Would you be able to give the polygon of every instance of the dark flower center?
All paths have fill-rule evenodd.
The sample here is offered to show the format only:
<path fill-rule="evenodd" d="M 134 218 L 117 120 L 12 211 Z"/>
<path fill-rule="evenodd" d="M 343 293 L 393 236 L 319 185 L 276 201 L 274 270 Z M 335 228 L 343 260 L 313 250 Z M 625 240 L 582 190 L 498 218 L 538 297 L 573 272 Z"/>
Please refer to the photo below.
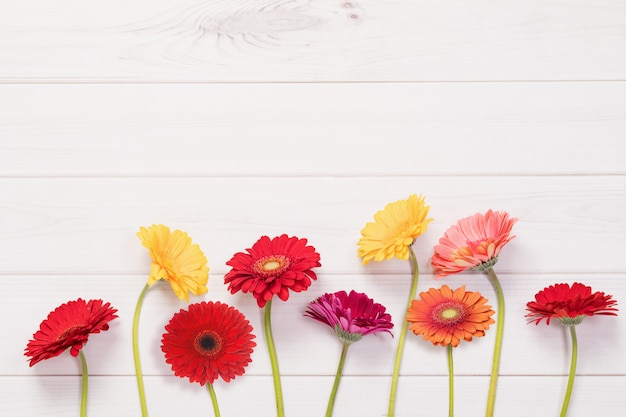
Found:
<path fill-rule="evenodd" d="M 220 354 L 222 349 L 222 340 L 220 336 L 216 333 L 210 330 L 208 330 L 199 334 L 195 339 L 194 345 L 197 352 L 204 356 L 210 357 L 214 357 Z"/>
<path fill-rule="evenodd" d="M 454 300 L 438 304 L 432 311 L 432 318 L 435 323 L 444 326 L 453 326 L 460 322 L 464 321 L 468 313 L 466 307 L 463 303 Z"/>
<path fill-rule="evenodd" d="M 291 260 L 287 256 L 281 255 L 269 255 L 271 256 L 266 256 L 259 259 L 254 263 L 252 268 L 255 273 L 263 277 L 272 279 L 283 274 L 291 265 Z"/>

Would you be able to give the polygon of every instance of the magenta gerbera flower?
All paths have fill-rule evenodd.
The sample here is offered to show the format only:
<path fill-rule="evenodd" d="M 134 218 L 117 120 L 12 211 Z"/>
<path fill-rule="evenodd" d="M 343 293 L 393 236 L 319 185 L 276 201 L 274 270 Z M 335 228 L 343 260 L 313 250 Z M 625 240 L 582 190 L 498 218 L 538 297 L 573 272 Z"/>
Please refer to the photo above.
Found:
<path fill-rule="evenodd" d="M 393 327 L 390 314 L 386 313 L 386 308 L 363 293 L 352 290 L 348 295 L 345 290 L 332 293 L 326 293 L 310 303 L 304 315 L 332 327 L 340 339 L 345 342 L 350 343 L 360 340 L 365 335 L 380 332 L 386 332 L 390 334 Z"/>

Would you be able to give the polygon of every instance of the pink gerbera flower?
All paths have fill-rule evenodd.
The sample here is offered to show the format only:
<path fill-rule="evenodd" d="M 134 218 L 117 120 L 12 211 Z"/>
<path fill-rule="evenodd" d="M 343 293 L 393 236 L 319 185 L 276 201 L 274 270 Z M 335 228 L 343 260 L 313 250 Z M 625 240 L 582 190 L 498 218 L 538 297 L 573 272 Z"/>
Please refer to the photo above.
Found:
<path fill-rule="evenodd" d="M 384 306 L 375 302 L 365 294 L 352 290 L 348 295 L 345 290 L 332 293 L 326 293 L 310 303 L 304 316 L 312 318 L 331 327 L 342 341 L 350 343 L 360 340 L 365 335 L 380 332 L 386 332 L 391 334 L 390 329 L 394 326 Z"/>
<path fill-rule="evenodd" d="M 432 265 L 435 271 L 437 279 L 473 268 L 480 270 L 490 269 L 497 261 L 498 256 L 502 248 L 515 237 L 510 235 L 511 229 L 518 219 L 509 217 L 509 213 L 489 210 L 484 214 L 478 213 L 460 220 L 446 231 L 434 249 L 435 253 L 432 258 Z"/>

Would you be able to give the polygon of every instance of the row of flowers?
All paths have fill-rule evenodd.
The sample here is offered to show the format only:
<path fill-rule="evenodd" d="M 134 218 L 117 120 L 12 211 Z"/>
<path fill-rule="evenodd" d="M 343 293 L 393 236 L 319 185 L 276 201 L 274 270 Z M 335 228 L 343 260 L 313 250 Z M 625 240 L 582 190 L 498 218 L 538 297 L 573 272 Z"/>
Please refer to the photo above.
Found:
<path fill-rule="evenodd" d="M 505 304 L 501 286 L 493 268 L 503 247 L 515 237 L 510 233 L 517 220 L 507 213 L 491 210 L 464 218 L 448 229 L 435 247 L 431 264 L 438 279 L 471 269 L 483 272 L 494 287 L 497 307 L 495 311 L 479 292 L 466 290 L 465 286 L 454 289 L 444 285 L 417 294 L 420 267 L 412 247 L 432 221 L 423 196 L 412 195 L 405 199 L 391 203 L 374 215 L 374 221 L 366 224 L 357 245 L 363 264 L 396 258 L 410 262 L 411 278 L 406 309 L 398 339 L 393 368 L 387 416 L 394 416 L 399 376 L 406 336 L 409 330 L 435 345 L 446 347 L 449 370 L 449 417 L 454 415 L 454 383 L 453 350 L 461 343 L 483 335 L 495 322 L 496 332 L 489 389 L 487 394 L 486 417 L 492 417 L 494 413 L 503 337 Z M 174 374 L 207 387 L 216 417 L 220 412 L 213 384 L 219 378 L 227 382 L 244 373 L 256 346 L 254 330 L 243 314 L 234 307 L 223 303 L 201 301 L 175 313 L 165 327 L 161 342 L 161 349 Z M 244 252 L 238 252 L 226 264 L 232 269 L 223 277 L 230 293 L 250 293 L 264 312 L 263 330 L 272 368 L 277 417 L 285 417 L 279 366 L 271 327 L 271 306 L 275 297 L 286 302 L 291 292 L 306 291 L 317 278 L 314 268 L 321 267 L 320 254 L 304 239 L 282 235 L 273 238 L 263 236 Z M 139 295 L 133 321 L 132 343 L 140 406 L 143 417 L 148 415 L 139 348 L 138 331 L 141 310 L 146 293 L 156 282 L 167 281 L 178 298 L 188 301 L 190 295 L 206 294 L 209 269 L 205 255 L 185 232 L 154 224 L 150 228 L 141 227 L 137 235 L 152 257 L 148 281 Z M 91 334 L 108 330 L 110 321 L 117 318 L 117 310 L 101 300 L 79 299 L 61 305 L 49 314 L 27 345 L 25 355 L 30 358 L 30 366 L 68 351 L 81 360 L 83 385 L 80 412 L 82 417 L 87 415 L 87 363 L 82 349 Z M 328 402 L 326 416 L 332 415 L 349 346 L 367 334 L 390 333 L 394 325 L 386 308 L 365 294 L 354 291 L 339 291 L 325 294 L 310 302 L 303 314 L 332 328 L 342 345 L 337 371 Z M 527 303 L 528 321 L 538 323 L 555 319 L 569 328 L 572 340 L 572 353 L 569 379 L 560 414 L 564 417 L 567 413 L 576 371 L 577 342 L 575 328 L 588 315 L 616 315 L 616 300 L 581 283 L 557 283 L 538 292 L 534 300 Z"/>

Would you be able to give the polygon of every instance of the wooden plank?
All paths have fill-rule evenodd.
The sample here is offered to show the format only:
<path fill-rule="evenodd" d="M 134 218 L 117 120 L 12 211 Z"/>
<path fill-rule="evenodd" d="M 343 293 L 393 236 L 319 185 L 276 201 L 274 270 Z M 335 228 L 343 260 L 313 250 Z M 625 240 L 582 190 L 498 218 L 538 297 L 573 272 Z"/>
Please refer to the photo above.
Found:
<path fill-rule="evenodd" d="M 312 176 L 469 175 L 626 174 L 624 136 L 626 132 L 626 114 L 623 109 L 626 96 L 626 83 L 605 83 L 375 84 L 127 85 L 0 85 L 0 176 Z"/>
<path fill-rule="evenodd" d="M 435 2 L 406 0 L 317 2 L 312 0 L 282 1 L 211 1 L 183 0 L 173 3 L 165 0 L 124 2 L 113 6 L 108 2 L 90 2 L 88 7 L 80 0 L 68 0 L 53 5 L 43 0 L 32 0 L 25 2 L 1 2 L 0 7 L 0 82 L 159 81 L 366 81 L 553 80 L 594 80 L 623 79 L 626 72 L 626 41 L 622 31 L 626 5 L 619 0 L 508 1 L 505 7 L 496 7 L 487 0 L 468 2 L 445 0 Z"/>
<path fill-rule="evenodd" d="M 131 375 L 133 368 L 131 333 L 133 315 L 137 298 L 147 278 L 142 276 L 84 274 L 67 276 L 1 276 L 0 280 L 7 289 L 0 305 L 0 312 L 7 318 L 20 311 L 19 319 L 2 321 L 0 331 L 11 336 L 0 345 L 0 354 L 4 359 L 1 375 L 71 375 L 77 373 L 78 361 L 67 354 L 28 368 L 23 350 L 42 320 L 58 305 L 77 298 L 106 300 L 119 310 L 119 318 L 112 322 L 110 331 L 90 337 L 85 353 L 90 360 L 90 370 L 96 375 Z M 286 375 L 334 375 L 341 346 L 331 329 L 303 316 L 308 303 L 324 293 L 353 289 L 367 294 L 388 309 L 396 326 L 393 339 L 387 335 L 369 336 L 351 347 L 344 371 L 346 375 L 390 375 L 398 336 L 407 301 L 410 281 L 410 275 L 334 275 L 321 273 L 319 279 L 305 292 L 291 295 L 287 302 L 275 302 L 272 311 L 272 326 L 282 372 Z M 619 303 L 626 299 L 626 287 L 621 274 L 598 274 L 583 276 L 564 274 L 542 275 L 500 274 L 506 302 L 505 334 L 501 370 L 502 375 L 564 375 L 569 369 L 569 336 L 565 328 L 557 323 L 537 326 L 526 323 L 525 306 L 539 290 L 556 283 L 578 281 L 612 295 Z M 626 375 L 626 363 L 617 359 L 617 353 L 626 350 L 626 334 L 622 317 L 592 317 L 578 327 L 579 351 L 578 372 L 582 375 Z M 170 375 L 170 368 L 164 361 L 160 346 L 164 327 L 174 313 L 185 307 L 185 303 L 177 299 L 166 283 L 159 283 L 149 292 L 143 307 L 140 324 L 140 348 L 144 372 L 148 375 Z M 237 307 L 250 321 L 257 336 L 257 347 L 253 355 L 253 362 L 246 371 L 250 375 L 269 375 L 271 370 L 263 333 L 263 314 L 249 294 L 229 294 L 220 274 L 210 277 L 208 294 L 204 297 L 191 297 L 191 301 L 218 300 Z M 445 350 L 410 334 L 407 341 L 402 371 L 402 375 L 446 375 Z M 455 351 L 457 375 L 489 375 L 495 332 L 492 327 L 485 337 L 460 345 Z M 495 295 L 486 278 L 465 273 L 436 282 L 429 274 L 422 274 L 418 292 L 445 284 L 453 288 L 466 285 L 469 290 L 481 292 L 495 307 Z M 25 298 L 14 294 L 29 294 Z"/>
<path fill-rule="evenodd" d="M 0 387 L 5 394 L 1 411 L 16 417 L 41 417 L 53 415 L 77 415 L 79 406 L 80 381 L 78 377 L 39 377 L 0 377 Z M 501 377 L 495 413 L 509 417 L 547 416 L 558 415 L 566 383 L 565 377 Z M 206 414 L 211 405 L 206 389 L 171 376 L 145 378 L 149 415 L 156 417 L 167 417 L 184 414 L 197 414 L 200 409 Z M 235 417 L 272 416 L 275 412 L 271 377 L 251 377 L 246 375 L 227 384 L 217 381 L 215 387 L 222 415 Z M 619 416 L 626 406 L 626 398 L 622 395 L 626 376 L 608 377 L 578 376 L 569 410 L 568 417 L 586 417 L 595 413 Z M 334 416 L 386 416 L 388 396 L 388 382 L 387 378 L 355 377 L 343 377 L 337 397 Z M 398 416 L 437 416 L 448 415 L 447 377 L 436 377 L 404 377 L 400 380 L 396 412 Z M 140 415 L 134 376 L 106 377 L 92 376 L 90 380 L 89 417 L 107 417 L 113 415 Z M 332 376 L 319 377 L 284 377 L 283 382 L 286 414 L 306 417 L 323 416 L 332 383 Z M 483 417 L 488 381 L 488 377 L 457 377 L 455 381 L 455 409 L 468 417 Z"/>
<path fill-rule="evenodd" d="M 498 265 L 500 273 L 566 273 L 583 274 L 624 272 L 624 265 L 616 251 L 624 247 L 626 232 L 623 208 L 626 204 L 626 176 L 549 177 L 443 177 L 302 178 L 56 178 L 0 179 L 0 216 L 3 226 L 0 243 L 4 247 L 0 273 L 89 274 L 145 274 L 149 256 L 135 235 L 140 226 L 162 223 L 187 231 L 207 254 L 213 273 L 226 273 L 225 263 L 233 254 L 250 246 L 263 234 L 274 236 L 284 233 L 308 238 L 321 254 L 326 273 L 405 273 L 406 262 L 392 261 L 362 266 L 356 255 L 356 245 L 362 228 L 389 202 L 404 198 L 413 193 L 423 193 L 431 207 L 430 215 L 436 220 L 414 246 L 421 263 L 427 264 L 433 247 L 446 230 L 459 219 L 488 209 L 505 210 L 520 219 L 513 232 L 519 237 L 509 244 Z"/>

